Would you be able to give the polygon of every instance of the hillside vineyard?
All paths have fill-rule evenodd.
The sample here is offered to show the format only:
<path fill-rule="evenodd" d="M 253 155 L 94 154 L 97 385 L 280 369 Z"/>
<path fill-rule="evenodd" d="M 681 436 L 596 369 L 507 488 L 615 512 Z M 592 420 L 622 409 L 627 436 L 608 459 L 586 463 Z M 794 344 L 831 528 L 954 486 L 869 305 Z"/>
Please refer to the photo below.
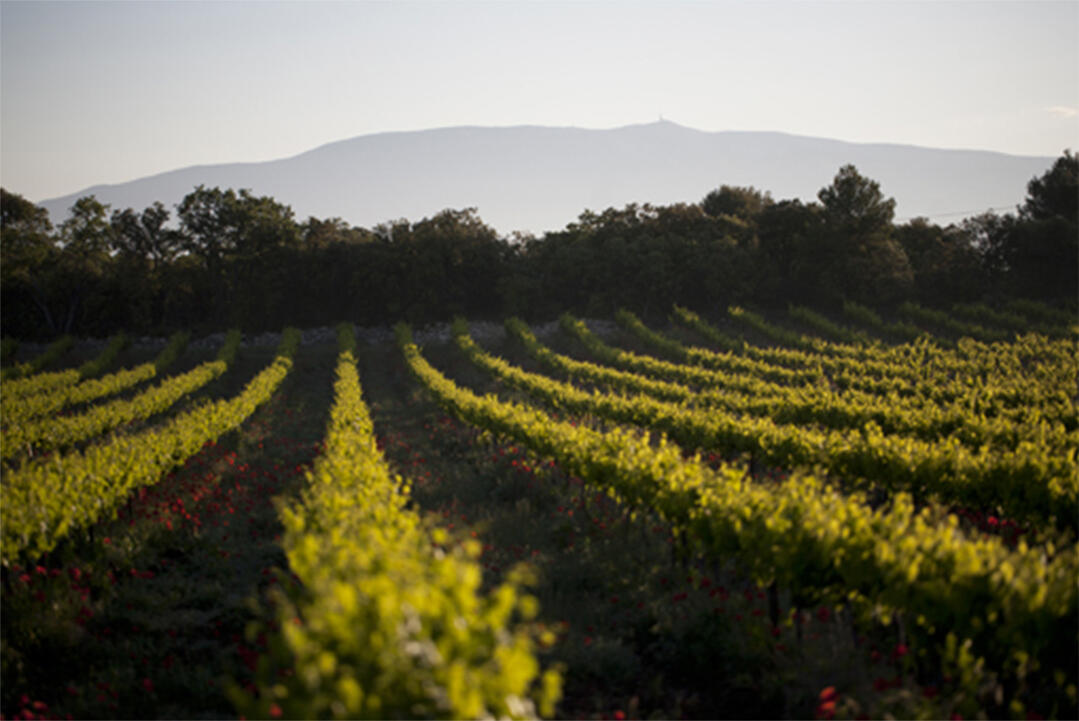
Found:
<path fill-rule="evenodd" d="M 0 406 L 3 629 L 2 712 L 6 717 L 523 718 L 775 717 L 1075 718 L 1079 621 L 1079 430 L 1077 328 L 1036 302 L 999 309 L 960 305 L 945 313 L 909 304 L 890 321 L 849 302 L 841 315 L 798 306 L 766 316 L 737 306 L 703 315 L 676 305 L 666 320 L 623 311 L 590 321 L 567 314 L 541 327 L 510 316 L 501 327 L 458 319 L 441 335 L 396 325 L 393 340 L 360 342 L 351 323 L 336 328 L 336 341 L 288 327 L 267 346 L 232 331 L 216 346 L 179 333 L 153 351 L 119 334 L 91 354 L 68 336 L 17 366 L 7 350 Z"/>

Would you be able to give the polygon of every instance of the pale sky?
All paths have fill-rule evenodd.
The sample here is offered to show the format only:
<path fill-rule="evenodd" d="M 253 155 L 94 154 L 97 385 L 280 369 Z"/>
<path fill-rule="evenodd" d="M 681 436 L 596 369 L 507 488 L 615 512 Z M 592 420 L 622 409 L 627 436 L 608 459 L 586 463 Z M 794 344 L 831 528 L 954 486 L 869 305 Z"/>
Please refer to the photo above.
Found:
<path fill-rule="evenodd" d="M 0 184 L 35 201 L 192 165 L 286 158 L 332 141 L 370 133 L 464 125 L 541 125 L 607 128 L 665 119 L 702 130 L 770 130 L 859 142 L 885 142 L 1051 156 L 1079 147 L 1079 2 L 615 2 L 54 2 L 1 0 L 0 5 Z"/>

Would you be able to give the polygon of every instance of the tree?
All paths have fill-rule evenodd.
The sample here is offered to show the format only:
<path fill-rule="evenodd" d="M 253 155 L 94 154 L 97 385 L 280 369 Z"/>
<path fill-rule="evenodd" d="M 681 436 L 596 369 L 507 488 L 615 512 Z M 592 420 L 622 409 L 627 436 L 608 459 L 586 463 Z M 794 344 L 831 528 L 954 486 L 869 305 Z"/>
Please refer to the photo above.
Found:
<path fill-rule="evenodd" d="M 817 196 L 821 203 L 824 228 L 822 248 L 829 261 L 820 279 L 820 293 L 832 301 L 844 298 L 867 303 L 888 303 L 901 299 L 910 291 L 913 280 L 909 262 L 902 248 L 891 235 L 895 204 L 894 199 L 884 197 L 878 183 L 862 176 L 853 165 L 846 165 L 839 170 L 831 185 L 821 189 Z"/>
<path fill-rule="evenodd" d="M 160 202 L 156 202 L 138 214 L 130 208 L 121 211 L 114 211 L 110 219 L 112 231 L 112 250 L 122 256 L 147 260 L 151 270 L 172 261 L 180 250 L 183 242 L 183 236 L 178 230 L 166 228 L 170 213 Z"/>
<path fill-rule="evenodd" d="M 931 224 L 924 218 L 915 218 L 905 224 L 896 227 L 893 233 L 909 259 L 914 279 L 914 286 L 918 300 L 929 305 L 935 305 L 974 300 L 984 293 L 986 276 L 971 237 L 963 228 L 954 226 L 944 228 Z"/>
<path fill-rule="evenodd" d="M 6 241 L 13 241 L 19 236 L 29 236 L 46 237 L 52 230 L 52 226 L 46 209 L 36 205 L 19 195 L 0 188 L 0 232 Z"/>
<path fill-rule="evenodd" d="M 818 250 L 822 233 L 821 207 L 817 203 L 804 204 L 799 200 L 793 199 L 771 204 L 764 209 L 758 219 L 759 244 L 754 260 L 754 269 L 756 292 L 762 299 L 767 299 L 782 307 L 793 300 L 799 303 L 811 302 L 818 293 L 818 280 L 825 264 L 825 258 Z"/>
<path fill-rule="evenodd" d="M 254 329 L 276 324 L 288 311 L 293 293 L 295 254 L 300 248 L 300 226 L 294 221 L 292 209 L 268 196 L 254 196 L 248 189 L 223 191 L 218 188 L 208 189 L 200 185 L 177 206 L 183 237 L 183 247 L 202 262 L 214 293 L 213 306 L 229 314 L 232 323 Z"/>
<path fill-rule="evenodd" d="M 758 191 L 755 187 L 742 187 L 723 185 L 707 194 L 700 204 L 701 208 L 708 215 L 716 218 L 726 215 L 746 220 L 752 219 L 758 215 L 767 207 L 773 203 L 770 193 Z"/>
<path fill-rule="evenodd" d="M 0 287 L 2 291 L 5 332 L 25 337 L 36 337 L 42 329 L 51 335 L 57 333 L 57 327 L 50 305 L 51 284 L 50 277 L 57 264 L 58 248 L 52 233 L 53 229 L 47 211 L 19 195 L 0 188 Z M 33 322 L 33 317 L 40 317 L 40 322 Z"/>
<path fill-rule="evenodd" d="M 165 286 L 166 270 L 175 260 L 180 250 L 183 238 L 179 230 L 166 227 L 170 212 L 158 201 L 139 213 L 129 208 L 122 211 L 114 211 L 110 219 L 113 260 L 111 277 L 114 294 L 124 299 L 117 311 L 120 315 L 119 319 L 126 328 L 153 328 L 163 321 L 165 298 L 172 290 Z"/>
<path fill-rule="evenodd" d="M 375 239 L 375 235 L 370 231 L 360 228 L 352 228 L 345 221 L 337 217 L 323 220 L 310 216 L 307 221 L 300 225 L 300 231 L 303 247 L 308 250 L 327 247 L 331 245 L 341 243 L 348 244 L 369 242 Z"/>
<path fill-rule="evenodd" d="M 107 295 L 107 277 L 111 264 L 110 249 L 113 243 L 112 228 L 108 220 L 109 206 L 98 201 L 93 195 L 78 198 L 71 208 L 69 217 L 59 225 L 59 236 L 61 250 L 51 281 L 54 287 L 52 295 L 59 303 L 60 311 L 57 330 L 64 333 L 72 332 L 78 327 L 80 332 L 95 332 L 106 327 L 114 302 Z"/>
<path fill-rule="evenodd" d="M 840 168 L 831 185 L 821 189 L 818 194 L 824 213 L 824 219 L 832 228 L 843 231 L 855 238 L 879 234 L 888 234 L 893 219 L 895 206 L 895 199 L 885 199 L 878 183 L 859 174 L 855 166 L 849 164 Z"/>
<path fill-rule="evenodd" d="M 1028 194 L 1019 214 L 1025 220 L 1043 221 L 1053 219 L 1061 219 L 1074 224 L 1079 216 L 1079 155 L 1073 153 L 1066 149 L 1063 154 L 1045 174 L 1030 181 L 1027 186 Z"/>
<path fill-rule="evenodd" d="M 35 205 L 21 196 L 0 188 L 0 252 L 3 258 L 2 269 L 6 283 L 17 275 L 28 280 L 31 269 L 39 267 L 56 247 L 48 214 L 44 208 Z"/>
<path fill-rule="evenodd" d="M 456 314 L 490 314 L 499 304 L 498 291 L 501 279 L 506 273 L 507 258 L 513 253 L 506 242 L 500 239 L 496 231 L 482 221 L 474 207 L 459 210 L 447 209 L 413 224 L 404 219 L 382 224 L 373 229 L 381 241 L 376 248 L 385 252 L 383 277 L 373 281 L 385 285 L 385 295 L 390 313 L 413 320 L 444 319 Z"/>
<path fill-rule="evenodd" d="M 1050 299 L 1066 298 L 1073 302 L 1079 292 L 1079 155 L 1066 151 L 1042 177 L 1032 179 L 1028 185 L 1028 195 L 1020 211 L 1020 222 L 1012 235 L 1007 251 L 1014 291 L 1022 295 Z"/>
<path fill-rule="evenodd" d="M 109 205 L 100 203 L 93 194 L 79 198 L 70 209 L 70 215 L 59 227 L 61 241 L 65 254 L 76 256 L 85 262 L 97 264 L 107 257 L 112 244 L 112 229 L 108 220 Z"/>
<path fill-rule="evenodd" d="M 986 280 L 990 287 L 1003 290 L 1007 284 L 1010 270 L 1010 246 L 1013 241 L 1014 232 L 1018 219 L 1012 214 L 1000 215 L 991 211 L 962 220 L 959 229 L 977 256 Z"/>
<path fill-rule="evenodd" d="M 962 229 L 976 250 L 993 287 L 1003 294 L 1073 302 L 1079 292 L 1079 169 L 1079 157 L 1066 150 L 1048 171 L 1028 183 L 1028 195 L 1017 216 L 1010 214 L 1000 216 L 988 213 L 963 221 Z"/>
<path fill-rule="evenodd" d="M 283 248 L 297 248 L 300 242 L 300 228 L 294 221 L 292 209 L 268 196 L 254 196 L 248 189 L 222 191 L 218 188 L 208 189 L 201 185 L 183 199 L 177 208 L 183 234 L 185 249 L 203 259 L 209 269 L 217 270 L 225 260 L 251 261 Z"/>
<path fill-rule="evenodd" d="M 113 235 L 107 216 L 108 206 L 101 203 L 92 195 L 79 198 L 70 209 L 70 214 L 53 235 L 47 213 L 19 196 L 2 191 L 2 277 L 5 319 L 18 318 L 15 326 L 20 336 L 39 337 L 71 332 L 96 332 L 106 330 L 113 321 L 115 312 L 129 305 L 123 297 L 109 297 L 109 276 L 113 264 L 109 253 Z M 28 319 L 38 317 L 37 323 Z"/>
<path fill-rule="evenodd" d="M 235 191 L 222 191 L 218 188 L 208 189 L 200 184 L 177 205 L 177 212 L 183 235 L 182 248 L 201 259 L 213 277 L 218 275 L 224 256 L 235 247 L 236 241 L 232 236 L 236 231 L 237 220 L 233 211 L 236 201 Z"/>

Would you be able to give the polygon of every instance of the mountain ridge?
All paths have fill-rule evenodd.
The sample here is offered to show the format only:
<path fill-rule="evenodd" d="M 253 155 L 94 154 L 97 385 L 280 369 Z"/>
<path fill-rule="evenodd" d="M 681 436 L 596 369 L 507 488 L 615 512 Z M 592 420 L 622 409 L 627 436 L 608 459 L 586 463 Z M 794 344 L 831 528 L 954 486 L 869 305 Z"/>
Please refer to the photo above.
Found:
<path fill-rule="evenodd" d="M 1021 204 L 1029 180 L 1047 171 L 1055 158 L 966 149 L 943 149 L 893 143 L 863 143 L 769 131 L 704 131 L 663 120 L 602 130 L 534 125 L 452 127 L 375 133 L 332 141 L 295 155 L 273 160 L 188 166 L 119 183 L 93 185 L 81 191 L 39 202 L 58 223 L 76 199 L 90 193 L 114 208 L 142 209 L 158 199 L 170 209 L 197 185 L 244 188 L 291 206 L 299 219 L 340 217 L 352 225 L 368 227 L 400 218 L 416 221 L 447 208 L 477 207 L 480 217 L 505 235 L 515 230 L 537 233 L 561 229 L 584 211 L 636 203 L 696 202 L 721 185 L 752 185 L 778 199 L 796 198 L 809 202 L 848 162 L 879 183 L 884 194 L 897 199 L 897 218 L 979 212 Z"/>

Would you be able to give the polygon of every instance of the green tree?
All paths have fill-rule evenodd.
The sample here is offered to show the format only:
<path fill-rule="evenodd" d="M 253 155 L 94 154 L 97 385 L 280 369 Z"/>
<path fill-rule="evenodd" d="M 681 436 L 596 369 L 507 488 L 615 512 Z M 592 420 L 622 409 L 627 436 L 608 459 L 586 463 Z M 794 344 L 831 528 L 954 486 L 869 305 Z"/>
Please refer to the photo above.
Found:
<path fill-rule="evenodd" d="M 708 193 L 699 205 L 707 215 L 717 218 L 726 215 L 746 220 L 754 218 L 760 214 L 764 209 L 773 203 L 770 193 L 760 191 L 751 186 L 745 187 L 722 185 L 721 187 Z"/>
<path fill-rule="evenodd" d="M 894 230 L 895 237 L 908 257 L 913 275 L 915 292 L 919 302 L 929 305 L 939 305 L 977 299 L 986 291 L 985 275 L 971 237 L 961 227 L 951 226 L 944 228 L 930 223 L 924 218 L 915 218 L 905 224 L 897 226 Z"/>
<path fill-rule="evenodd" d="M 300 243 L 300 229 L 294 220 L 292 209 L 268 196 L 254 196 L 248 189 L 222 191 L 218 188 L 208 189 L 201 185 L 183 199 L 177 208 L 183 235 L 183 245 L 186 250 L 201 258 L 209 269 L 217 271 L 225 260 L 251 261 L 281 249 L 298 247 Z"/>
<path fill-rule="evenodd" d="M 55 314 L 58 332 L 79 332 L 86 333 L 109 332 L 113 311 L 124 299 L 110 296 L 108 278 L 112 262 L 110 252 L 113 242 L 113 231 L 108 219 L 109 207 L 91 195 L 78 198 L 70 209 L 69 216 L 59 225 L 59 239 L 61 251 L 50 278 L 52 294 L 59 312 Z"/>
<path fill-rule="evenodd" d="M 248 189 L 234 190 L 208 189 L 200 185 L 176 206 L 183 236 L 183 247 L 202 262 L 214 296 L 212 305 L 233 323 L 255 330 L 278 325 L 289 311 L 297 280 L 306 283 L 311 279 L 297 279 L 293 273 L 296 255 L 301 245 L 300 226 L 294 221 L 292 209 L 268 196 L 255 196 Z"/>
<path fill-rule="evenodd" d="M 51 285 L 50 281 L 59 253 L 47 211 L 18 195 L 0 187 L 0 289 L 5 332 L 25 338 L 57 334 L 58 326 L 50 307 Z"/>
<path fill-rule="evenodd" d="M 52 225 L 49 219 L 48 212 L 43 207 L 37 206 L 20 195 L 0 187 L 0 233 L 4 233 L 3 238 L 10 242 L 20 242 L 20 239 L 33 237 L 37 239 L 46 240 L 52 231 Z"/>
<path fill-rule="evenodd" d="M 884 197 L 878 183 L 861 175 L 853 165 L 848 164 L 840 168 L 831 185 L 823 188 L 818 193 L 818 199 L 822 204 L 824 221 L 834 228 L 842 230 L 854 237 L 888 232 L 894 216 L 895 200 Z"/>
<path fill-rule="evenodd" d="M 962 220 L 959 227 L 976 253 L 988 283 L 993 287 L 1004 289 L 1008 282 L 1010 247 L 1018 219 L 1012 214 L 998 215 L 991 211 Z"/>
<path fill-rule="evenodd" d="M 109 205 L 100 203 L 93 194 L 79 198 L 70 209 L 70 215 L 59 227 L 61 243 L 65 253 L 78 258 L 82 261 L 96 265 L 100 265 L 108 255 L 113 243 L 113 233 L 108 217 Z"/>
<path fill-rule="evenodd" d="M 179 230 L 166 227 L 170 213 L 160 202 L 156 202 L 138 214 L 134 210 L 129 208 L 122 211 L 114 211 L 110 219 L 112 231 L 112 250 L 122 256 L 145 259 L 151 269 L 172 262 L 182 247 L 183 237 Z"/>
<path fill-rule="evenodd" d="M 822 249 L 829 262 L 820 277 L 820 294 L 831 300 L 846 298 L 865 303 L 885 303 L 897 301 L 909 294 L 913 281 L 909 260 L 892 234 L 895 200 L 884 197 L 878 183 L 861 175 L 853 165 L 846 165 L 839 170 L 831 185 L 821 189 L 817 196 L 821 203 L 824 226 Z"/>
<path fill-rule="evenodd" d="M 376 235 L 367 229 L 350 227 L 345 221 L 338 217 L 322 220 L 312 216 L 300 226 L 300 231 L 302 246 L 307 250 L 325 248 L 334 244 L 353 244 L 373 241 Z"/>
<path fill-rule="evenodd" d="M 166 227 L 170 213 L 160 202 L 156 202 L 139 213 L 129 208 L 122 211 L 114 211 L 110 218 L 113 259 L 111 279 L 113 293 L 124 298 L 124 302 L 116 305 L 118 320 L 126 330 L 143 329 L 148 331 L 159 327 L 163 320 L 165 298 L 171 291 L 164 282 L 166 271 L 175 260 L 180 250 L 183 238 L 178 229 Z"/>
<path fill-rule="evenodd" d="M 783 307 L 792 301 L 800 303 L 812 302 L 818 294 L 818 282 L 826 263 L 819 249 L 822 227 L 821 208 L 817 203 L 803 204 L 800 200 L 790 199 L 771 204 L 763 210 L 758 219 L 759 245 L 754 256 L 753 269 L 755 292 L 758 301 Z"/>
<path fill-rule="evenodd" d="M 1062 156 L 1056 160 L 1051 168 L 1044 175 L 1032 179 L 1027 186 L 1028 195 L 1020 211 L 1021 218 L 1037 221 L 1060 219 L 1073 223 L 1079 219 L 1079 156 L 1066 149 Z"/>
<path fill-rule="evenodd" d="M 219 275 L 225 255 L 234 249 L 236 242 L 234 236 L 238 223 L 234 207 L 237 201 L 234 190 L 222 191 L 218 188 L 208 189 L 199 184 L 194 191 L 185 196 L 176 208 L 183 235 L 182 248 L 200 259 L 213 277 Z"/>
<path fill-rule="evenodd" d="M 1079 292 L 1079 169 L 1079 157 L 1067 150 L 1044 174 L 1028 182 L 1028 194 L 1017 215 L 988 213 L 965 220 L 961 227 L 978 254 L 990 282 L 1001 294 L 1073 302 Z"/>
<path fill-rule="evenodd" d="M 506 242 L 498 237 L 497 232 L 482 221 L 474 207 L 459 210 L 447 209 L 413 224 L 404 219 L 382 224 L 373 229 L 380 240 L 376 247 L 383 252 L 383 279 L 374 281 L 383 287 L 391 315 L 417 321 L 449 318 L 456 314 L 493 314 L 500 304 L 498 292 L 511 250 Z"/>
<path fill-rule="evenodd" d="M 1045 174 L 1030 181 L 1026 200 L 1020 210 L 1020 220 L 1008 242 L 1007 256 L 1013 288 L 1019 295 L 1052 299 L 1067 299 L 1072 303 L 1079 294 L 1079 155 L 1066 151 Z"/>

